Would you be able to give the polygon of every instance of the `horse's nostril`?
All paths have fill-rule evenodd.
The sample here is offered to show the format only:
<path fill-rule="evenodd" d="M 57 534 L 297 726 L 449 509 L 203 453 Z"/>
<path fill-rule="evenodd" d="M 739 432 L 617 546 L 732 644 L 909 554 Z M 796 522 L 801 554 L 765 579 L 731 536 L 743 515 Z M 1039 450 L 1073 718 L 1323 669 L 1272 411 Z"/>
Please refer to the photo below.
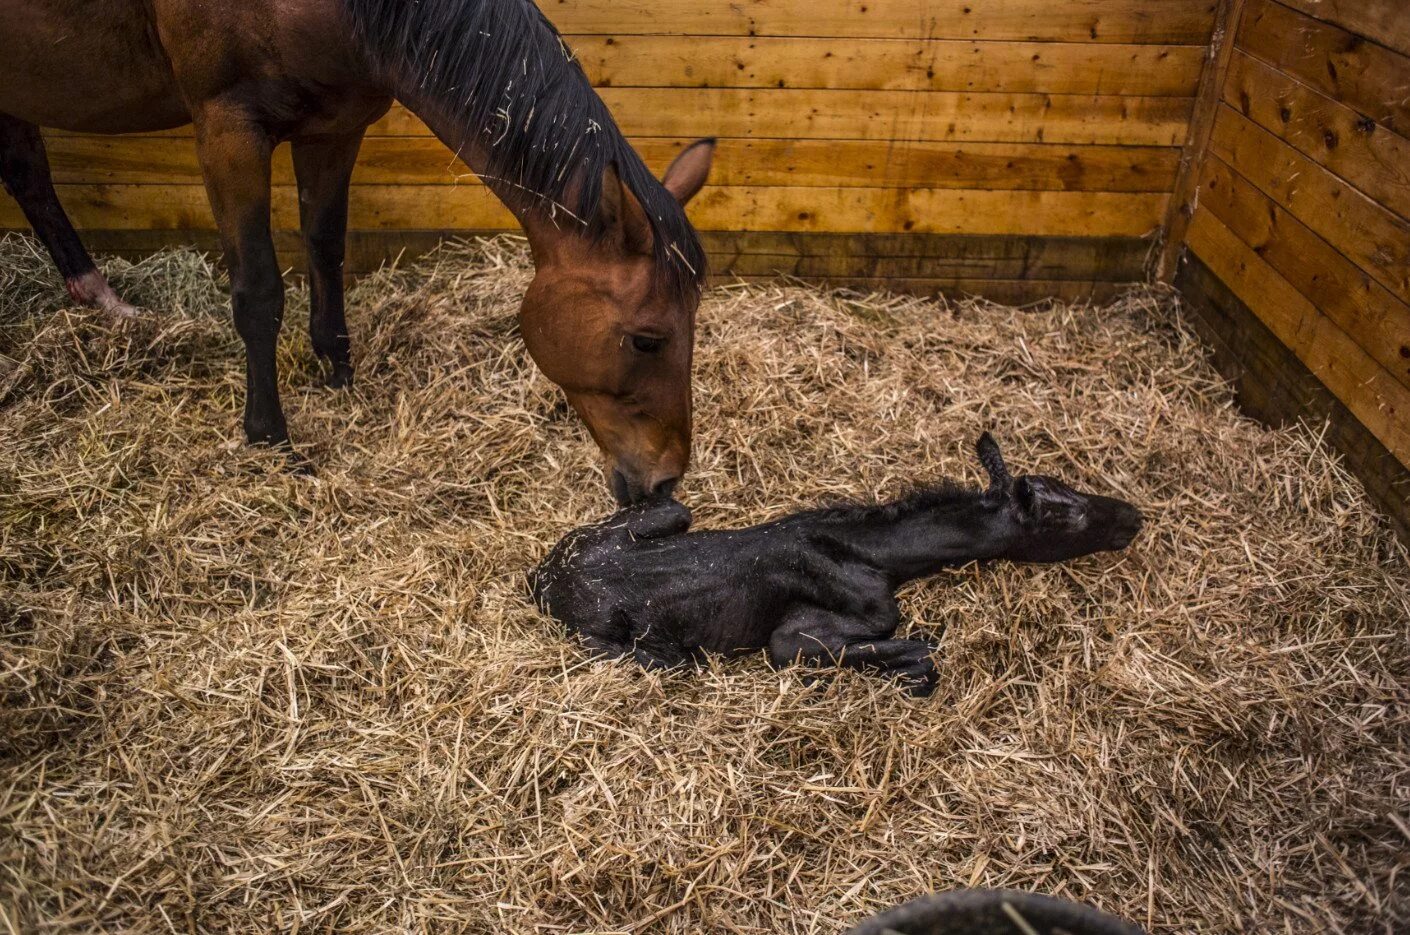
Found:
<path fill-rule="evenodd" d="M 678 484 L 679 478 L 673 477 L 658 482 L 652 489 L 651 494 L 652 498 L 662 500 L 671 498 Z"/>
<path fill-rule="evenodd" d="M 620 470 L 614 469 L 611 474 L 610 483 L 612 492 L 619 506 L 625 507 L 632 502 L 630 486 L 625 475 Z"/>

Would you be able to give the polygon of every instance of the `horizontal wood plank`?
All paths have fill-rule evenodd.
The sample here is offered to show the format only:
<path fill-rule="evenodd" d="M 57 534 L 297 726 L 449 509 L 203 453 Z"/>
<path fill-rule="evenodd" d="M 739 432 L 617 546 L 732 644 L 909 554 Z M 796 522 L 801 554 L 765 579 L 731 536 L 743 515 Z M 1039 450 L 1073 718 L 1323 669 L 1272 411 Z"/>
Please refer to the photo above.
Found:
<path fill-rule="evenodd" d="M 708 232 L 702 235 L 713 269 L 757 272 L 763 270 L 806 271 L 808 275 L 944 275 L 968 278 L 1128 281 L 1141 280 L 1150 243 L 1134 237 L 1064 237 L 1002 236 L 756 232 Z"/>
<path fill-rule="evenodd" d="M 796 256 L 777 254 L 738 253 L 732 256 L 712 258 L 711 272 L 741 276 L 778 274 L 829 280 L 867 278 L 885 279 L 920 278 L 988 279 L 998 276 L 1014 280 L 1021 279 L 1037 281 L 1093 281 L 1096 271 L 1091 266 L 1079 267 L 1072 265 L 1031 266 L 983 257 L 965 256 L 956 258 L 875 256 L 862 253 L 830 256 Z M 1115 273 L 1103 271 L 1102 281 L 1134 282 L 1141 278 L 1140 269 Z"/>
<path fill-rule="evenodd" d="M 1395 215 L 1326 169 L 1226 105 L 1222 105 L 1214 127 L 1211 150 L 1271 198 L 1403 300 L 1410 301 L 1410 222 Z"/>
<path fill-rule="evenodd" d="M 1375 361 L 1362 348 L 1209 211 L 1198 210 L 1189 230 L 1189 244 L 1196 254 L 1325 385 L 1404 466 L 1410 463 L 1410 391 Z"/>
<path fill-rule="evenodd" d="M 1059 143 L 1168 146 L 1181 145 L 1188 121 L 1192 100 L 1186 98 L 943 92 L 630 88 L 607 88 L 601 93 L 624 133 L 631 137 L 729 137 L 740 138 Z M 377 136 L 429 136 L 422 122 L 403 107 L 397 106 L 369 130 Z"/>
<path fill-rule="evenodd" d="M 1142 236 L 1158 225 L 1167 195 L 1151 193 L 1020 192 L 919 189 L 801 189 L 754 187 L 706 187 L 692 204 L 691 217 L 702 230 L 754 230 L 1062 235 L 1075 236 Z M 515 229 L 514 219 L 483 186 L 383 186 L 356 187 L 350 202 L 350 226 L 354 229 L 428 228 Z M 98 229 L 164 228 L 169 229 L 203 229 L 213 226 L 203 186 L 192 185 L 59 185 L 60 196 L 77 226 Z M 296 191 L 281 185 L 273 191 L 273 226 L 295 230 L 298 220 Z M 16 205 L 0 201 L 0 228 L 21 228 L 26 225 Z"/>
<path fill-rule="evenodd" d="M 633 139 L 691 137 L 766 139 L 859 140 L 886 142 L 998 142 L 1170 147 L 1182 145 L 1192 106 L 1191 98 L 936 92 L 871 92 L 721 89 L 607 88 L 602 93 L 623 133 Z M 432 137 L 430 129 L 405 107 L 395 104 L 388 114 L 367 128 L 370 137 Z M 166 139 L 193 139 L 190 125 L 141 135 Z M 49 139 L 86 135 L 60 130 L 47 130 Z"/>
<path fill-rule="evenodd" d="M 1085 42 L 982 42 L 921 39 L 822 39 L 810 38 L 616 35 L 568 37 L 568 43 L 595 85 L 602 87 L 760 88 L 1026 92 L 1191 97 L 1198 85 L 1204 50 L 1199 46 L 1096 44 Z"/>
<path fill-rule="evenodd" d="M 1410 218 L 1410 140 L 1391 132 L 1377 132 L 1375 125 L 1350 109 L 1252 57 L 1239 53 L 1235 58 L 1224 92 L 1224 100 L 1250 119 L 1327 168 L 1403 218 Z"/>
<path fill-rule="evenodd" d="M 1056 297 L 1070 301 L 1106 301 L 1140 276 L 1147 243 L 1133 238 L 1050 238 L 1009 236 L 758 233 L 706 232 L 701 236 L 711 257 L 712 283 L 776 281 L 782 273 L 830 287 L 952 295 L 978 295 L 996 301 L 1022 305 Z M 371 272 L 389 263 L 405 263 L 466 232 L 423 230 L 401 230 L 382 232 L 353 232 L 349 235 L 346 270 L 353 275 Z M 214 231 L 103 230 L 86 232 L 85 240 L 95 254 L 115 254 L 135 259 L 178 243 L 220 255 Z M 301 240 L 295 231 L 275 231 L 275 243 L 283 269 L 300 274 L 307 268 Z M 874 259 L 871 269 L 857 259 Z"/>
<path fill-rule="evenodd" d="M 1206 162 L 1201 180 L 1200 207 L 1208 210 L 1312 303 L 1402 384 L 1410 388 L 1410 305 L 1400 301 L 1362 270 L 1216 157 Z"/>
<path fill-rule="evenodd" d="M 1021 144 L 889 143 L 874 141 L 754 140 L 724 139 L 720 141 L 710 181 L 719 185 L 827 187 L 906 187 L 1155 192 L 1170 190 L 1179 153 L 1174 148 Z M 200 183 L 201 177 L 193 142 L 149 137 L 60 136 L 49 139 L 48 147 L 55 180 L 64 183 Z M 478 179 L 435 138 L 370 138 L 363 144 L 353 184 L 480 184 Z M 693 140 L 683 139 L 641 139 L 632 143 L 658 174 Z M 293 170 L 287 147 L 276 150 L 274 177 L 276 184 L 293 184 Z"/>
<path fill-rule="evenodd" d="M 643 34 L 913 38 L 1067 41 L 1079 36 L 1092 42 L 1196 44 L 1207 42 L 1213 17 L 1214 0 L 1024 0 L 782 0 L 733 0 L 727 3 L 707 3 L 696 0 L 543 0 L 540 7 L 564 34 Z"/>
<path fill-rule="evenodd" d="M 1064 280 L 1000 280 L 941 277 L 840 277 L 790 276 L 789 278 L 813 285 L 868 293 L 882 292 L 932 296 L 941 295 L 953 298 L 981 298 L 994 302 L 1011 305 L 1026 305 L 1054 299 L 1070 303 L 1108 302 L 1130 287 L 1130 283 Z M 761 283 L 778 281 L 779 273 L 766 273 L 759 275 L 727 275 L 715 277 L 715 282 L 722 284 L 733 282 Z"/>
<path fill-rule="evenodd" d="M 700 234 L 713 272 L 724 275 L 806 271 L 809 276 L 850 275 L 887 275 L 975 280 L 1092 281 L 1127 283 L 1141 279 L 1148 242 L 1136 238 L 1046 237 L 1007 235 L 844 234 L 822 233 L 704 231 Z M 419 256 L 450 240 L 495 233 L 487 231 L 427 230 L 402 229 L 391 231 L 352 231 L 348 238 L 348 271 L 369 272 L 398 259 Z M 214 231 L 100 230 L 85 232 L 85 241 L 94 251 L 141 257 L 175 243 L 217 253 L 220 248 Z M 275 231 L 276 247 L 291 267 L 303 269 L 303 243 L 295 231 Z"/>
<path fill-rule="evenodd" d="M 1303 14 L 1273 0 L 1248 0 L 1237 46 L 1401 135 L 1410 136 L 1410 57 L 1370 42 L 1341 28 Z"/>
<path fill-rule="evenodd" d="M 633 139 L 701 137 L 760 139 L 860 140 L 882 142 L 990 142 L 1171 147 L 1182 145 L 1193 103 L 1192 98 L 939 92 L 651 88 L 606 88 L 601 93 L 624 134 Z M 402 105 L 394 105 L 388 114 L 368 128 L 371 137 L 431 137 L 423 122 Z M 169 139 L 190 139 L 194 132 L 187 126 L 145 135 Z M 47 135 L 55 139 L 79 134 L 53 129 Z"/>
<path fill-rule="evenodd" d="M 1308 15 L 1340 27 L 1349 32 L 1363 36 L 1406 55 L 1410 55 L 1410 12 L 1404 0 L 1281 0 L 1284 5 Z"/>

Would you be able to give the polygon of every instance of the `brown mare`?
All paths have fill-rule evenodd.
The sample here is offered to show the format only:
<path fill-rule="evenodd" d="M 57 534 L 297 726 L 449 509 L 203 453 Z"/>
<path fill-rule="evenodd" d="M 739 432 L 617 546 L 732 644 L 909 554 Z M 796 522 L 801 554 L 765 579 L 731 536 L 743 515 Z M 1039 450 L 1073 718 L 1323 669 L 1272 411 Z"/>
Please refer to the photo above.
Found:
<path fill-rule="evenodd" d="M 329 386 L 347 386 L 353 374 L 344 314 L 342 273 L 350 176 L 365 129 L 399 99 L 475 170 L 519 219 L 529 239 L 537 271 L 520 309 L 521 334 L 544 375 L 559 385 L 608 457 L 614 494 L 624 503 L 669 492 L 687 466 L 691 425 L 690 375 L 695 315 L 705 258 L 682 207 L 705 183 L 715 147 L 707 139 L 683 151 L 659 183 L 628 144 L 553 28 L 529 0 L 0 0 L 0 176 L 49 250 L 75 300 L 120 314 L 131 312 L 99 273 L 56 198 L 39 126 L 94 133 L 150 132 L 193 123 L 200 163 L 231 277 L 234 322 L 248 352 L 244 428 L 251 442 L 289 445 L 278 394 L 275 349 L 285 298 L 270 231 L 271 149 L 291 142 L 311 288 L 312 349 L 329 364 Z"/>

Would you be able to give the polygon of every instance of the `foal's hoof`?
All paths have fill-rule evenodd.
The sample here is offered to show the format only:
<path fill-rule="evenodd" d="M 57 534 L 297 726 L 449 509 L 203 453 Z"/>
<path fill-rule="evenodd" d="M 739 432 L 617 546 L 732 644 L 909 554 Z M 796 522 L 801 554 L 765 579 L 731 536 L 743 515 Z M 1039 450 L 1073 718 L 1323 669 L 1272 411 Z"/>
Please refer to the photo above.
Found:
<path fill-rule="evenodd" d="M 904 692 L 914 697 L 927 697 L 934 692 L 938 684 L 938 671 L 928 658 L 892 671 L 892 675 Z"/>
<path fill-rule="evenodd" d="M 354 371 L 351 363 L 333 363 L 324 381 L 325 386 L 331 389 L 349 389 L 353 386 L 354 378 Z"/>
<path fill-rule="evenodd" d="M 918 678 L 907 676 L 902 676 L 897 679 L 900 688 L 907 694 L 913 697 L 927 697 L 933 694 L 937 686 L 938 679 L 933 674 L 927 677 Z"/>

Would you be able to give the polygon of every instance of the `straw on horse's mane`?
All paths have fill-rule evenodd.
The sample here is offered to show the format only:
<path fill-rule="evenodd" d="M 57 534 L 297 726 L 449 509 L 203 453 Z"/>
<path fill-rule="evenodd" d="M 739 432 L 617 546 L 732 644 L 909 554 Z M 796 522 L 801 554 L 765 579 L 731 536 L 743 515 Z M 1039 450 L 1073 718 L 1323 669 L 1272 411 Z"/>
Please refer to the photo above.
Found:
<path fill-rule="evenodd" d="M 524 207 L 560 219 L 567 210 L 584 225 L 587 236 L 601 236 L 604 228 L 598 210 L 605 170 L 614 166 L 624 185 L 640 201 L 651 226 L 656 267 L 666 285 L 679 294 L 699 291 L 707 263 L 699 239 L 679 203 L 652 174 L 625 138 L 557 31 L 530 0 L 345 0 L 357 38 L 392 82 L 398 94 L 434 101 L 458 121 L 463 137 L 452 145 L 476 148 L 487 160 L 481 174 L 528 195 Z"/>

